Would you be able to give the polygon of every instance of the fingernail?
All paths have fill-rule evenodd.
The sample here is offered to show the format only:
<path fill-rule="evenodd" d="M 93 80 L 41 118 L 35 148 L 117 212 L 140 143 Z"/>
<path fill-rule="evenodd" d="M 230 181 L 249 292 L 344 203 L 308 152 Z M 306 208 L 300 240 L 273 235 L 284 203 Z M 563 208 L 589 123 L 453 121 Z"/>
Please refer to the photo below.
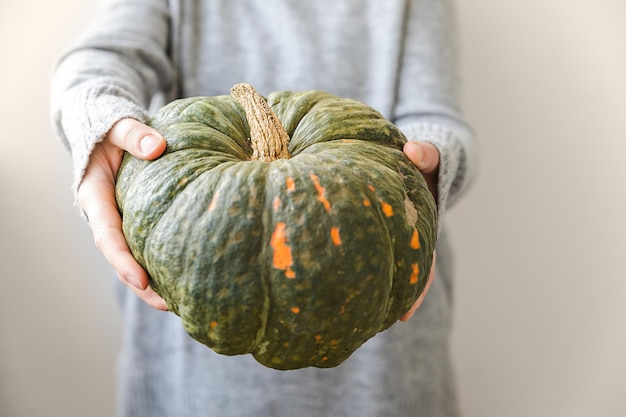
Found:
<path fill-rule="evenodd" d="M 139 147 L 140 151 L 143 155 L 147 155 L 154 151 L 160 141 L 157 137 L 150 135 L 148 135 L 143 137 L 140 141 Z"/>
<path fill-rule="evenodd" d="M 145 289 L 141 283 L 139 279 L 133 276 L 130 276 L 126 277 L 127 282 L 134 287 L 139 290 L 143 290 Z"/>

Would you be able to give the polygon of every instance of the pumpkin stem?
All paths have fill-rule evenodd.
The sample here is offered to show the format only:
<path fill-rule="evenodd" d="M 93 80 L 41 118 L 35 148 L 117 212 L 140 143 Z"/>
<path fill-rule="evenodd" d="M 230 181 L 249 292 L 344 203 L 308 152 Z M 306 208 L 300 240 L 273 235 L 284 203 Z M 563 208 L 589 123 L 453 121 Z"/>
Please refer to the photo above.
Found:
<path fill-rule="evenodd" d="M 251 144 L 253 151 L 252 159 L 268 162 L 274 161 L 281 158 L 290 158 L 288 147 L 289 137 L 282 124 L 267 102 L 256 90 L 251 84 L 241 83 L 233 86 L 231 90 L 231 96 L 239 102 L 243 108 L 250 128 Z"/>

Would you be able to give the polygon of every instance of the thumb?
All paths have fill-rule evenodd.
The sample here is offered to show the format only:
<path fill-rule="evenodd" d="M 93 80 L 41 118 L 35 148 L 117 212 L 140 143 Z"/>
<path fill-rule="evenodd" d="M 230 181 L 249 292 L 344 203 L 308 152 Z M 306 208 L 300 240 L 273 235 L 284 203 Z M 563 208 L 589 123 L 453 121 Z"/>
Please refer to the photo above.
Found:
<path fill-rule="evenodd" d="M 430 143 L 414 141 L 410 141 L 405 143 L 403 151 L 421 172 L 427 174 L 435 172 L 439 164 L 440 155 L 438 149 Z"/>
<path fill-rule="evenodd" d="M 158 131 L 151 127 L 135 119 L 129 118 L 124 118 L 115 123 L 108 133 L 107 137 L 110 143 L 130 153 L 137 158 L 150 160 L 158 157 L 162 154 L 166 147 L 166 141 Z"/>

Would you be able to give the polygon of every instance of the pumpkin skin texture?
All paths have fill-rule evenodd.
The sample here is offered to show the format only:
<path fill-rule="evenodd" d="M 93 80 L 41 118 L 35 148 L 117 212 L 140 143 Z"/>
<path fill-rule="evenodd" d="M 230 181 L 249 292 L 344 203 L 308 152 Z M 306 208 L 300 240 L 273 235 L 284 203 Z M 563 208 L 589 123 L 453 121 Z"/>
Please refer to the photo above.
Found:
<path fill-rule="evenodd" d="M 118 174 L 116 193 L 126 239 L 136 260 L 148 271 L 151 287 L 166 300 L 171 312 L 179 315 L 188 334 L 222 355 L 252 354 L 262 365 L 280 370 L 308 367 L 331 367 L 339 365 L 371 337 L 391 326 L 409 309 L 422 292 L 430 271 L 436 240 L 436 205 L 422 175 L 401 151 L 406 139 L 400 130 L 367 105 L 319 91 L 279 91 L 262 98 L 250 85 L 236 85 L 230 95 L 180 99 L 165 106 L 148 122 L 167 139 L 165 154 L 153 161 L 143 161 L 126 154 Z M 278 131 L 277 151 L 268 150 L 267 138 L 258 139 L 259 131 L 268 128 L 257 120 L 254 112 Z M 246 103 L 242 95 L 254 98 Z"/>

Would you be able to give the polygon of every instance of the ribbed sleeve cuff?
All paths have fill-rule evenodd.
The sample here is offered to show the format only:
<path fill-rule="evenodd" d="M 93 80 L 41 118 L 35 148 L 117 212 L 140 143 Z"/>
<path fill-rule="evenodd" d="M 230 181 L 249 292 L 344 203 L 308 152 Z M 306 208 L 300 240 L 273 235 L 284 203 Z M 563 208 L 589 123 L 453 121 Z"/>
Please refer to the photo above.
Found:
<path fill-rule="evenodd" d="M 473 153 L 474 143 L 472 133 L 468 130 L 451 128 L 445 125 L 431 122 L 419 122 L 400 127 L 409 141 L 420 141 L 433 144 L 439 150 L 440 158 L 438 181 L 438 217 L 440 230 L 446 209 L 455 204 L 466 189 L 473 174 L 474 164 L 470 157 Z"/>
<path fill-rule="evenodd" d="M 85 173 L 89 158 L 96 144 L 102 141 L 107 133 L 116 122 L 124 118 L 134 118 L 142 122 L 148 121 L 148 115 L 146 110 L 131 101 L 112 94 L 103 95 L 101 91 L 90 90 L 78 96 L 70 97 L 74 104 L 63 107 L 79 109 L 80 111 L 69 113 L 64 113 L 62 119 L 63 130 L 72 153 L 73 169 L 73 180 L 72 189 L 74 193 L 76 204 L 76 193 Z"/>

